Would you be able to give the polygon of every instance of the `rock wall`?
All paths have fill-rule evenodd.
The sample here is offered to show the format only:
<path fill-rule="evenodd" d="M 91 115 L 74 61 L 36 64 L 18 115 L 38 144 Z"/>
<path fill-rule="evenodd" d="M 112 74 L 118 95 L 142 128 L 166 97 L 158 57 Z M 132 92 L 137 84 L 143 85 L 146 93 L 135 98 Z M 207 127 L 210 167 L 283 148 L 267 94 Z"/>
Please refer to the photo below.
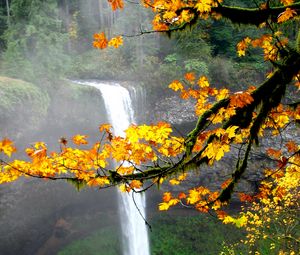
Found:
<path fill-rule="evenodd" d="M 148 104 L 146 118 L 150 119 L 150 122 L 165 121 L 171 123 L 175 134 L 184 136 L 194 128 L 197 118 L 194 112 L 195 101 L 191 100 L 183 100 L 178 96 L 170 92 L 159 95 L 153 95 L 152 98 L 148 98 Z M 266 150 L 278 146 L 283 145 L 289 140 L 296 140 L 299 144 L 300 140 L 300 130 L 290 124 L 281 134 L 276 137 L 272 136 L 267 131 L 264 137 L 260 139 L 260 145 L 253 149 L 248 162 L 248 167 L 236 189 L 237 192 L 256 192 L 263 177 L 263 173 L 266 166 L 275 166 L 277 163 L 271 160 L 266 157 Z M 222 160 L 217 162 L 212 166 L 203 165 L 193 171 L 189 172 L 187 180 L 178 186 L 173 186 L 168 184 L 162 185 L 162 189 L 176 192 L 183 191 L 199 186 L 206 186 L 213 190 L 219 190 L 223 182 L 230 178 L 236 167 L 237 158 L 239 147 L 232 147 L 230 152 L 226 154 Z M 235 194 L 234 198 L 238 197 Z"/>

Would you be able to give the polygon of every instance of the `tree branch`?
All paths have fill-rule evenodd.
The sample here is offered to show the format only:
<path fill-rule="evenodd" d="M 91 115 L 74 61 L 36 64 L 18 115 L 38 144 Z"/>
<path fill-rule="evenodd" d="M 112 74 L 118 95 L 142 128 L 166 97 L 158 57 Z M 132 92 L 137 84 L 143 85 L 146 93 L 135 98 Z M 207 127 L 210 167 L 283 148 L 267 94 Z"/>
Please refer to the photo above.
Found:
<path fill-rule="evenodd" d="M 274 20 L 277 22 L 278 16 L 288 8 L 296 11 L 299 16 L 300 10 L 300 2 L 298 1 L 295 3 L 290 5 L 277 7 L 268 7 L 268 5 L 265 9 L 255 8 L 244 8 L 232 6 L 220 5 L 217 7 L 212 8 L 212 11 L 217 13 L 228 19 L 233 23 L 242 24 L 249 24 L 258 26 L 269 19 Z"/>

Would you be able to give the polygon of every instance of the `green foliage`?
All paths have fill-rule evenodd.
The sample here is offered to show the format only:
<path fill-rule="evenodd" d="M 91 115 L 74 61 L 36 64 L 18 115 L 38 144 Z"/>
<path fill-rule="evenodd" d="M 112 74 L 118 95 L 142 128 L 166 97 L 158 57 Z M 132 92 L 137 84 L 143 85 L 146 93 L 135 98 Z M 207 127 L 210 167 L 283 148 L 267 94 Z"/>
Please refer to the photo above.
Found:
<path fill-rule="evenodd" d="M 217 220 L 209 216 L 204 215 L 192 216 L 179 216 L 175 217 L 160 215 L 154 221 L 152 227 L 153 230 L 150 235 L 151 239 L 151 250 L 153 255 L 165 255 L 169 254 L 180 255 L 216 254 L 218 254 L 222 249 L 222 243 L 234 240 L 238 240 L 243 236 L 243 232 L 241 230 L 237 230 L 231 226 L 227 225 L 223 225 Z"/>
<path fill-rule="evenodd" d="M 207 76 L 208 74 L 208 68 L 207 64 L 203 61 L 199 61 L 198 59 L 189 59 L 185 61 L 184 62 L 184 67 L 186 71 L 191 72 L 195 72 L 200 75 L 203 75 Z"/>
<path fill-rule="evenodd" d="M 164 61 L 167 63 L 175 63 L 177 62 L 179 58 L 177 54 L 175 53 L 171 54 L 170 54 L 165 57 Z"/>
<path fill-rule="evenodd" d="M 89 79 L 94 78 L 106 80 L 112 79 L 116 80 L 121 78 L 126 79 L 126 77 L 130 71 L 128 68 L 128 64 L 125 59 L 123 54 L 125 50 L 121 49 L 106 49 L 102 51 L 98 51 L 94 49 L 86 52 L 74 58 L 72 66 L 72 70 L 67 74 L 74 78 L 85 78 Z"/>
<path fill-rule="evenodd" d="M 117 255 L 121 254 L 118 238 L 116 229 L 110 227 L 106 227 L 85 238 L 81 240 L 77 240 L 72 243 L 58 253 L 57 255 L 97 255 L 101 254 L 110 255 Z"/>
<path fill-rule="evenodd" d="M 30 83 L 25 82 L 20 80 L 4 77 L 0 77 L 1 99 L 0 103 L 0 107 L 2 114 L 11 114 L 15 110 L 17 106 L 25 108 L 29 107 L 31 105 L 30 109 L 29 109 L 32 115 L 38 114 L 42 116 L 46 115 L 49 103 L 49 99 L 47 94 L 43 93 L 38 87 Z"/>
<path fill-rule="evenodd" d="M 87 185 L 85 181 L 81 180 L 71 179 L 67 179 L 67 182 L 71 184 L 73 186 L 74 186 L 77 191 L 79 191 L 83 189 Z"/>
<path fill-rule="evenodd" d="M 14 0 L 11 3 L 12 20 L 11 24 L 4 33 L 4 37 L 6 41 L 6 49 L 3 55 L 3 64 L 4 72 L 8 75 L 29 80 L 43 79 L 54 76 L 58 77 L 64 74 L 68 68 L 70 59 L 64 52 L 67 38 L 66 34 L 62 33 L 61 22 L 58 17 L 57 1 L 51 0 L 52 1 Z"/>
<path fill-rule="evenodd" d="M 223 225 L 217 220 L 209 216 L 204 215 L 190 216 L 184 216 L 156 215 L 151 221 L 152 230 L 150 233 L 151 247 L 150 247 L 152 255 L 167 255 L 171 254 L 178 255 L 219 254 L 223 248 L 222 244 L 231 241 L 237 241 L 243 236 L 243 232 L 240 230 L 236 230 L 232 225 Z M 106 227 L 81 240 L 76 240 L 59 252 L 58 255 L 79 255 L 83 254 L 92 255 L 100 254 L 111 255 L 116 255 L 121 253 L 118 239 L 117 230 L 111 227 Z"/>

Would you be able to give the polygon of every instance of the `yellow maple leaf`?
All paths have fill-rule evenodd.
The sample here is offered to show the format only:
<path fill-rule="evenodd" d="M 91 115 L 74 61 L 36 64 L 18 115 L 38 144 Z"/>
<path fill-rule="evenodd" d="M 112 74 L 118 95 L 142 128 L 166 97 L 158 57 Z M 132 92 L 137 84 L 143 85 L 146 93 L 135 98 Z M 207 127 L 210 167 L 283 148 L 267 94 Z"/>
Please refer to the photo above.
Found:
<path fill-rule="evenodd" d="M 201 0 L 203 1 L 198 1 L 198 2 L 195 6 L 198 12 L 199 11 L 200 13 L 209 12 L 211 11 L 211 9 L 213 2 L 212 0 Z"/>
<path fill-rule="evenodd" d="M 162 202 L 164 203 L 160 203 L 159 206 L 159 210 L 161 211 L 168 210 L 170 206 L 168 203 Z"/>
<path fill-rule="evenodd" d="M 246 225 L 248 220 L 246 216 L 244 215 L 242 216 L 241 217 L 236 219 L 234 222 L 237 227 L 240 228 Z"/>
<path fill-rule="evenodd" d="M 178 176 L 178 178 L 176 178 L 180 181 L 182 181 L 186 179 L 187 175 L 187 173 L 183 173 L 182 175 Z"/>
<path fill-rule="evenodd" d="M 132 174 L 134 171 L 134 167 L 132 166 L 127 167 L 123 166 L 120 167 L 119 166 L 117 170 L 118 174 L 123 175 Z"/>
<path fill-rule="evenodd" d="M 224 224 L 233 223 L 234 222 L 234 218 L 228 215 L 223 218 L 223 222 Z"/>
<path fill-rule="evenodd" d="M 238 128 L 238 126 L 231 126 L 226 129 L 226 133 L 228 134 L 228 138 L 232 138 L 236 136 L 236 134 L 235 133 Z"/>
<path fill-rule="evenodd" d="M 110 182 L 108 178 L 106 177 L 96 177 L 98 178 L 93 178 L 87 182 L 87 185 L 92 186 L 104 186 L 110 184 Z"/>
<path fill-rule="evenodd" d="M 169 27 L 168 26 L 161 18 L 161 17 L 159 14 L 155 16 L 152 22 L 153 26 L 153 29 L 156 31 L 163 31 L 168 30 Z"/>
<path fill-rule="evenodd" d="M 198 82 L 197 82 L 200 87 L 203 88 L 209 87 L 210 85 L 208 81 L 207 77 L 203 76 L 199 78 Z"/>
<path fill-rule="evenodd" d="M 248 37 L 245 38 L 237 44 L 237 52 L 239 57 L 244 56 L 245 56 L 246 50 L 251 42 L 252 40 Z"/>
<path fill-rule="evenodd" d="M 228 97 L 229 94 L 229 90 L 224 88 L 222 89 L 220 89 L 217 94 L 216 97 L 217 100 L 221 100 Z"/>
<path fill-rule="evenodd" d="M 131 190 L 131 188 L 126 184 L 122 184 L 119 186 L 119 190 L 122 192 L 130 192 Z"/>
<path fill-rule="evenodd" d="M 123 40 L 122 36 L 118 36 L 113 38 L 108 42 L 108 46 L 115 47 L 113 48 L 117 48 L 122 45 L 123 45 Z"/>
<path fill-rule="evenodd" d="M 184 87 L 183 86 L 181 82 L 177 80 L 174 80 L 168 87 L 175 91 L 181 90 L 182 91 Z"/>
<path fill-rule="evenodd" d="M 238 56 L 241 57 L 245 56 L 246 54 L 246 53 L 245 49 L 238 49 L 237 52 Z"/>
<path fill-rule="evenodd" d="M 194 204 L 198 202 L 201 198 L 199 192 L 195 189 L 191 189 L 193 190 L 189 190 L 189 194 L 187 200 L 188 203 L 190 204 Z"/>
<path fill-rule="evenodd" d="M 171 23 L 177 16 L 176 12 L 172 11 L 168 11 L 163 14 L 163 19 L 166 20 Z"/>
<path fill-rule="evenodd" d="M 179 185 L 180 183 L 181 182 L 175 179 L 171 179 L 170 181 L 169 179 L 169 183 L 172 185 Z"/>
<path fill-rule="evenodd" d="M 14 146 L 12 141 L 6 138 L 5 138 L 1 141 L 0 142 L 0 152 L 2 152 L 9 157 L 11 157 L 12 153 L 16 152 L 16 148 Z"/>
<path fill-rule="evenodd" d="M 192 16 L 192 14 L 188 11 L 190 10 L 183 10 L 181 13 L 180 17 L 180 21 L 183 22 L 189 22 L 191 20 Z"/>
<path fill-rule="evenodd" d="M 215 141 L 211 143 L 207 145 L 207 147 L 203 153 L 203 155 L 208 157 L 210 159 L 209 163 L 212 164 L 214 159 L 218 161 L 224 156 L 225 152 L 229 152 L 230 151 L 230 147 L 228 144 L 224 144 L 219 141 Z"/>
<path fill-rule="evenodd" d="M 85 139 L 89 136 L 84 135 L 80 135 L 78 134 L 72 137 L 72 142 L 73 140 L 74 144 L 79 145 L 88 144 L 87 140 Z"/>
<path fill-rule="evenodd" d="M 173 199 L 171 199 L 168 204 L 171 206 L 173 206 L 177 204 L 178 204 L 179 200 L 175 198 Z"/>
<path fill-rule="evenodd" d="M 101 125 L 100 125 L 99 130 L 100 132 L 107 131 L 105 132 L 110 132 L 111 127 L 112 128 L 111 124 L 105 123 Z"/>

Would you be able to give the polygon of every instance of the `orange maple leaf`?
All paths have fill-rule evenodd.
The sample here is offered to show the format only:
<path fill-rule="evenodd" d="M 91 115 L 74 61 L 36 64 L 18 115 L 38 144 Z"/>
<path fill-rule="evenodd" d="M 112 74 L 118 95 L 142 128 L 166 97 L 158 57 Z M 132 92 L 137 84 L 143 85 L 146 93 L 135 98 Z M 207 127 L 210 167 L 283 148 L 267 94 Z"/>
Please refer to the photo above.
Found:
<path fill-rule="evenodd" d="M 102 33 L 94 34 L 94 37 L 93 46 L 98 49 L 103 49 L 107 47 L 108 46 L 108 42 L 104 33 L 105 32 L 100 32 Z"/>
<path fill-rule="evenodd" d="M 282 154 L 282 151 L 281 150 L 277 150 L 272 148 L 268 148 L 267 151 L 266 151 L 269 156 L 275 158 L 280 158 Z"/>
<path fill-rule="evenodd" d="M 284 5 L 289 5 L 294 3 L 294 0 L 280 0 L 280 2 Z"/>
<path fill-rule="evenodd" d="M 293 141 L 288 141 L 286 144 L 286 146 L 289 152 L 294 152 L 298 151 L 298 147 L 296 143 Z"/>
<path fill-rule="evenodd" d="M 178 199 L 181 199 L 179 200 L 184 199 L 186 198 L 186 194 L 182 192 L 178 194 Z"/>
<path fill-rule="evenodd" d="M 286 21 L 289 20 L 296 15 L 297 15 L 297 12 L 296 11 L 289 8 L 285 8 L 287 9 L 283 12 L 279 14 L 278 19 L 278 23 L 281 23 Z"/>
<path fill-rule="evenodd" d="M 253 196 L 252 196 L 248 194 L 243 193 L 239 193 L 239 197 L 241 202 L 252 202 L 254 200 Z"/>
<path fill-rule="evenodd" d="M 184 75 L 184 78 L 192 84 L 194 84 L 196 77 L 195 78 L 195 73 L 191 72 L 187 73 Z"/>
<path fill-rule="evenodd" d="M 223 220 L 228 214 L 224 211 L 220 210 L 216 211 L 216 213 L 219 219 Z"/>
<path fill-rule="evenodd" d="M 244 56 L 245 56 L 246 50 L 250 44 L 251 43 L 251 39 L 248 37 L 245 38 L 237 44 L 237 52 L 239 57 Z"/>
<path fill-rule="evenodd" d="M 227 188 L 230 183 L 232 182 L 232 178 L 230 178 L 228 179 L 221 184 L 221 188 L 223 189 Z"/>
<path fill-rule="evenodd" d="M 132 182 L 131 180 L 130 187 L 130 188 L 134 189 L 138 189 L 142 187 L 142 182 L 138 180 L 133 180 Z"/>
<path fill-rule="evenodd" d="M 169 202 L 172 198 L 172 196 L 170 192 L 165 192 L 163 195 L 163 201 L 165 202 Z"/>
<path fill-rule="evenodd" d="M 123 0 L 108 0 L 108 1 L 111 5 L 113 11 L 115 11 L 117 9 L 123 9 L 124 5 L 124 4 Z"/>
<path fill-rule="evenodd" d="M 251 104 L 254 100 L 252 96 L 251 96 L 249 92 L 236 92 L 235 94 L 230 97 L 230 103 L 229 105 L 233 107 L 240 108 L 244 107 L 246 105 Z"/>

